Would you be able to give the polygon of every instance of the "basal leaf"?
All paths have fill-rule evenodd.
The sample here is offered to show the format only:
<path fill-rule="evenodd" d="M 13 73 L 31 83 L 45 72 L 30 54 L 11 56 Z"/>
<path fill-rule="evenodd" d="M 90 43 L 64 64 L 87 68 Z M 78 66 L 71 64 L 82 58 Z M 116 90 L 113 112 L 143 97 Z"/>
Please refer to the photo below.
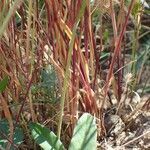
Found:
<path fill-rule="evenodd" d="M 73 133 L 73 136 L 71 140 L 70 147 L 69 145 L 69 150 L 96 150 L 97 144 L 97 129 L 95 120 L 93 116 L 87 113 L 86 113 L 82 115 L 78 121 Z"/>
<path fill-rule="evenodd" d="M 24 140 L 24 136 L 22 128 L 18 125 L 17 125 L 14 131 L 13 139 L 13 143 L 16 145 L 20 145 L 23 141 Z M 9 132 L 10 134 L 9 128 L 9 124 L 7 120 L 5 119 L 4 119 L 0 121 L 0 132 L 7 136 L 8 138 L 9 136 Z M 0 149 L 6 149 L 6 147 L 8 143 L 8 142 L 0 133 Z M 11 150 L 15 150 L 15 149 L 12 145 L 10 149 Z"/>
<path fill-rule="evenodd" d="M 33 138 L 39 146 L 45 150 L 63 150 L 65 149 L 63 145 L 56 135 L 47 128 L 42 125 L 38 123 L 30 123 L 30 125 L 29 125 L 32 135 Z"/>

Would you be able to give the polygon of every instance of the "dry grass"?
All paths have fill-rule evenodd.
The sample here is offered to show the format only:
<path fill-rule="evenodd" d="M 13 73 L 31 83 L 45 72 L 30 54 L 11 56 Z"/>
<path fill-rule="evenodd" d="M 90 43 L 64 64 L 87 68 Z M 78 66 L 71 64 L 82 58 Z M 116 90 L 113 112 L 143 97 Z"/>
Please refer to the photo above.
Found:
<path fill-rule="evenodd" d="M 104 120 L 105 110 L 112 108 L 115 104 L 117 115 L 121 111 L 130 93 L 138 88 L 142 74 L 142 69 L 137 72 L 136 65 L 137 64 L 136 57 L 140 44 L 139 40 L 144 33 L 139 31 L 143 29 L 142 22 L 142 18 L 144 9 L 143 5 L 138 5 L 135 0 L 131 0 L 131 3 L 127 4 L 124 0 L 118 1 L 108 0 L 110 1 L 96 0 L 92 5 L 89 0 L 80 0 L 76 1 L 70 0 L 64 0 L 62 3 L 60 0 L 28 1 L 17 0 L 12 2 L 1 0 L 0 9 L 0 80 L 7 76 L 9 77 L 9 83 L 5 91 L 0 94 L 0 118 L 6 118 L 9 122 L 11 134 L 6 138 L 10 141 L 7 148 L 9 148 L 11 144 L 14 129 L 16 124 L 21 124 L 25 132 L 28 132 L 26 127 L 29 121 L 40 122 L 47 125 L 65 141 L 69 141 L 75 124 L 79 116 L 84 112 L 88 112 L 96 117 L 99 130 L 99 138 L 105 137 L 107 134 L 105 127 Z M 126 46 L 132 44 L 129 48 L 133 52 L 130 52 L 131 58 L 129 63 L 125 63 L 126 55 Z M 125 68 L 132 65 L 130 71 L 133 77 L 128 80 L 125 79 Z M 130 31 L 135 33 L 132 39 L 132 43 L 128 43 Z M 148 60 L 147 55 L 144 55 L 142 66 L 143 68 Z M 104 57 L 105 53 L 109 53 L 108 57 Z M 111 92 L 114 98 L 111 97 Z M 148 54 L 149 50 L 145 53 Z"/>

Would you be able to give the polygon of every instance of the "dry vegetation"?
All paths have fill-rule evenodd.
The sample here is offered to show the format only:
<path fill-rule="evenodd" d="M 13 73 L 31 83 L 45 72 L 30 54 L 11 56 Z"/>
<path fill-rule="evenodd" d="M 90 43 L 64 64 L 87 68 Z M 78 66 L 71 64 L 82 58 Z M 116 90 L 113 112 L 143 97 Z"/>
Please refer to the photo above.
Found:
<path fill-rule="evenodd" d="M 8 135 L 0 129 L 0 139 L 7 139 L 8 142 L 6 148 L 14 147 L 16 149 L 39 149 L 39 147 L 32 141 L 28 127 L 29 122 L 38 122 L 45 125 L 59 137 L 67 148 L 72 136 L 73 130 L 79 117 L 86 111 L 95 117 L 97 125 L 97 149 L 128 149 L 132 148 L 141 149 L 148 149 L 150 137 L 150 116 L 149 112 L 150 104 L 150 97 L 148 93 L 150 92 L 150 66 L 150 8 L 149 1 L 125 0 L 75 0 L 28 0 L 0 0 L 0 81 L 4 81 L 8 82 L 7 87 L 2 92 L 2 82 L 0 86 L 0 118 L 2 123 L 7 118 L 10 131 Z M 22 127 L 24 135 L 24 139 L 21 145 L 16 145 L 13 139 L 14 132 L 18 124 Z"/>

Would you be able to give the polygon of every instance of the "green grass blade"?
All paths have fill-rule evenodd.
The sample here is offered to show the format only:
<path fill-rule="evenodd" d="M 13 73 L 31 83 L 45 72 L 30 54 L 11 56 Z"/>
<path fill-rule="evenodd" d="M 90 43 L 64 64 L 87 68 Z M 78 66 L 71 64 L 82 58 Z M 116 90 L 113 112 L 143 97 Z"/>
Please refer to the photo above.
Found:
<path fill-rule="evenodd" d="M 13 4 L 10 8 L 7 15 L 3 21 L 2 25 L 0 27 L 0 38 L 1 38 L 5 30 L 6 29 L 11 18 L 14 14 L 16 11 L 18 7 L 21 3 L 23 0 L 15 0 Z"/>
<path fill-rule="evenodd" d="M 7 76 L 1 81 L 0 82 L 0 93 L 4 91 L 8 83 L 8 76 Z"/>
<path fill-rule="evenodd" d="M 61 101 L 61 106 L 60 115 L 58 127 L 58 132 L 57 134 L 60 139 L 61 130 L 62 122 L 62 121 L 64 106 L 65 101 L 65 97 L 67 90 L 68 86 L 69 74 L 69 70 L 71 62 L 72 54 L 74 44 L 76 33 L 77 28 L 80 20 L 84 13 L 84 12 L 86 5 L 86 0 L 83 0 L 82 3 L 79 13 L 77 17 L 77 20 L 73 28 L 72 36 L 70 41 L 69 46 L 68 58 L 66 68 L 65 76 L 63 84 L 63 87 Z"/>

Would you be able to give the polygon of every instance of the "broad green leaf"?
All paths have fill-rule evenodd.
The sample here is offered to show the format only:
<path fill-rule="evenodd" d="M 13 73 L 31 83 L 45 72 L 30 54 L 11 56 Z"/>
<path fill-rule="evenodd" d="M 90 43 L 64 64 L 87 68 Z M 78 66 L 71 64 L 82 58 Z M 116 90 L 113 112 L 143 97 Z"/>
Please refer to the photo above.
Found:
<path fill-rule="evenodd" d="M 60 98 L 57 95 L 58 79 L 56 75 L 56 73 L 54 69 L 51 65 L 47 65 L 46 67 L 42 68 L 40 75 L 41 80 L 37 83 L 32 86 L 31 89 L 32 94 L 34 95 L 38 94 L 39 95 L 38 98 L 34 99 L 32 99 L 36 102 L 40 102 L 54 104 L 58 102 Z"/>
<path fill-rule="evenodd" d="M 39 146 L 45 150 L 63 150 L 65 149 L 63 145 L 56 135 L 47 128 L 42 125 L 38 123 L 30 123 L 30 125 L 29 125 L 32 135 L 33 138 Z"/>
<path fill-rule="evenodd" d="M 8 143 L 8 142 L 2 135 L 2 134 L 6 136 L 7 137 L 9 137 L 9 124 L 7 120 L 4 119 L 0 121 L 0 133 L 3 133 L 1 134 L 0 135 L 0 149 L 6 149 L 6 147 Z M 13 142 L 15 145 L 19 145 L 23 142 L 24 138 L 23 130 L 21 129 L 19 125 L 16 127 L 15 128 L 15 129 L 13 137 Z M 15 150 L 15 149 L 12 145 L 10 149 L 11 150 Z"/>
<path fill-rule="evenodd" d="M 0 93 L 4 91 L 8 83 L 8 76 L 7 76 L 1 81 L 0 82 Z"/>
<path fill-rule="evenodd" d="M 94 117 L 87 113 L 86 113 L 82 115 L 78 121 L 73 133 L 73 136 L 71 140 L 70 147 L 69 145 L 69 150 L 96 150 L 97 146 L 97 130 L 96 123 Z"/>

